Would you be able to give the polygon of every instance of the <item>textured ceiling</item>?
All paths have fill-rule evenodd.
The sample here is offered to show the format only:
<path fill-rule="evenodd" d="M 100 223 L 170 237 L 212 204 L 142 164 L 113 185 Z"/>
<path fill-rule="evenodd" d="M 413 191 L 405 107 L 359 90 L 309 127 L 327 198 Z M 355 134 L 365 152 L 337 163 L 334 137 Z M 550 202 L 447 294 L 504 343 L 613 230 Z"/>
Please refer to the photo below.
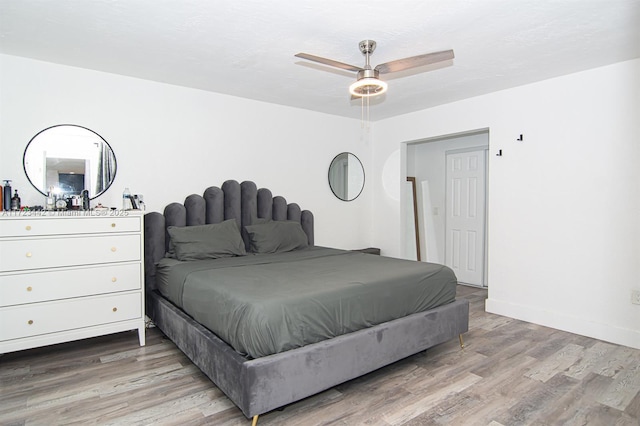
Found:
<path fill-rule="evenodd" d="M 454 49 L 456 58 L 443 66 L 425 67 L 383 76 L 390 86 L 387 93 L 372 100 L 371 119 L 377 120 L 536 81 L 640 57 L 640 0 L 349 0 L 234 0 L 0 0 L 0 49 L 1 53 L 119 74 L 355 118 L 361 115 L 360 101 L 349 98 L 348 87 L 355 79 L 355 74 L 294 58 L 295 53 L 304 52 L 360 66 L 365 63 L 357 44 L 364 39 L 373 39 L 379 44 L 372 58 L 372 65 L 433 51 Z"/>

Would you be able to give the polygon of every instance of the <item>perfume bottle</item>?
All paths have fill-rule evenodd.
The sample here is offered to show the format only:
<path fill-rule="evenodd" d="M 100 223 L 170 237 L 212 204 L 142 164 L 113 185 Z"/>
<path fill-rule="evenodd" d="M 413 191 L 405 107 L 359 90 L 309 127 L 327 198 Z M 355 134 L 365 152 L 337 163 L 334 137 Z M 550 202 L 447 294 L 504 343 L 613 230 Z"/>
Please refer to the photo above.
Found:
<path fill-rule="evenodd" d="M 46 210 L 54 210 L 55 208 L 55 196 L 53 192 L 53 187 L 49 187 L 49 190 L 46 197 Z"/>
<path fill-rule="evenodd" d="M 17 191 L 16 189 L 14 195 L 11 199 L 11 210 L 15 211 L 20 210 L 21 205 L 21 201 Z"/>
<path fill-rule="evenodd" d="M 74 210 L 79 210 L 81 206 L 82 202 L 80 196 L 76 195 L 74 195 L 70 198 L 71 202 L 71 209 Z"/>

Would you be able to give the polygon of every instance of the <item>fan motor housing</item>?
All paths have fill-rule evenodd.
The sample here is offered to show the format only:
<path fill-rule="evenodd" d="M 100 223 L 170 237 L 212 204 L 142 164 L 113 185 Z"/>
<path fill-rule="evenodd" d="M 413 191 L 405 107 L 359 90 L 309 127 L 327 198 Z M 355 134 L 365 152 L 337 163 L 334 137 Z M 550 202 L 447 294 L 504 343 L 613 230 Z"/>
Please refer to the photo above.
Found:
<path fill-rule="evenodd" d="M 362 69 L 357 72 L 357 80 L 360 80 L 364 78 L 373 78 L 378 79 L 379 77 L 379 71 L 374 69 Z"/>

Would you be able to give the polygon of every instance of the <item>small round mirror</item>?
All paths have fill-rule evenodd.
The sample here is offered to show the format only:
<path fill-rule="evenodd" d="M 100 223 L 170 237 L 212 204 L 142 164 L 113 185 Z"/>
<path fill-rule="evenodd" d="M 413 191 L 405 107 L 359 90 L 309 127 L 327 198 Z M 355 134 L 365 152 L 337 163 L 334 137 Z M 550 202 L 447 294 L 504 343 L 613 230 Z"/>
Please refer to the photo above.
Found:
<path fill-rule="evenodd" d="M 80 195 L 84 189 L 89 191 L 90 198 L 94 199 L 106 191 L 114 181 L 117 167 L 115 154 L 110 146 L 100 135 L 89 129 L 75 125 L 56 125 L 41 131 L 32 138 L 25 149 L 23 163 L 25 172 L 30 182 L 44 196 L 51 190 L 59 197 L 63 198 L 73 195 Z"/>
<path fill-rule="evenodd" d="M 361 193 L 363 189 L 365 180 L 364 169 L 358 157 L 351 153 L 344 152 L 337 155 L 333 160 L 329 168 L 328 178 L 330 187 L 335 196 L 341 200 L 346 201 L 351 201 L 357 198 Z"/>

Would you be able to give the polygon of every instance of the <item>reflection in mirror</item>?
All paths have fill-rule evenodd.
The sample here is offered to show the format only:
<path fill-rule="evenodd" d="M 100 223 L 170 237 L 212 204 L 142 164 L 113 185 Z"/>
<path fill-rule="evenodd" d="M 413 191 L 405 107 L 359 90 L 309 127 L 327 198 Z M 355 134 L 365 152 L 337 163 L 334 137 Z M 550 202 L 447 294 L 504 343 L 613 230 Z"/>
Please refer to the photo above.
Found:
<path fill-rule="evenodd" d="M 362 164 L 358 158 L 352 153 L 344 152 L 335 157 L 331 163 L 328 176 L 331 189 L 335 196 L 341 200 L 346 201 L 351 201 L 357 198 L 363 190 L 365 177 Z"/>
<path fill-rule="evenodd" d="M 80 195 L 83 190 L 88 190 L 91 199 L 96 198 L 108 189 L 115 177 L 117 167 L 115 155 L 111 147 L 101 136 L 89 129 L 75 125 L 57 125 L 43 130 L 34 136 L 28 144 L 24 153 L 23 163 L 25 172 L 31 184 L 41 193 L 45 196 L 51 189 L 58 199 L 74 195 Z"/>

